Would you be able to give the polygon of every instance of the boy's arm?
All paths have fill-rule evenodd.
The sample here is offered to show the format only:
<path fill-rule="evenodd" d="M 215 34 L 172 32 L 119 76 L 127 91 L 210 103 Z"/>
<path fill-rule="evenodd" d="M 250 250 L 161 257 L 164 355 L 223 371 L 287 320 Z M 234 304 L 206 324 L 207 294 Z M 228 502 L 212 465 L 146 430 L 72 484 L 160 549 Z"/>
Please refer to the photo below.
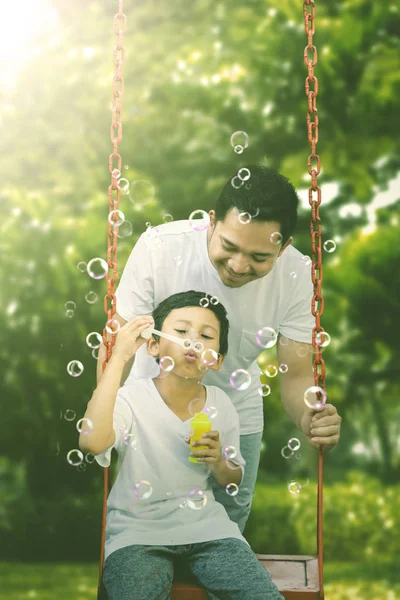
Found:
<path fill-rule="evenodd" d="M 96 374 L 97 386 L 100 381 L 103 374 L 102 367 L 104 361 L 106 357 L 107 351 L 106 347 L 103 343 L 99 349 L 98 357 L 97 361 Z M 135 355 L 133 355 L 130 360 L 126 362 L 121 376 L 120 387 L 122 387 L 129 375 L 134 363 Z M 116 312 L 113 316 L 114 320 L 118 321 L 121 327 L 128 322 Z M 111 338 L 111 334 L 106 333 L 109 340 Z"/>
<path fill-rule="evenodd" d="M 93 393 L 92 397 L 88 403 L 84 418 L 92 422 L 92 428 L 85 421 L 79 439 L 79 448 L 85 452 L 90 452 L 96 455 L 103 452 L 113 445 L 115 438 L 115 434 L 113 426 L 113 415 L 117 393 L 120 386 L 120 382 L 125 363 L 117 356 L 113 355 L 107 365 L 100 382 Z"/>
<path fill-rule="evenodd" d="M 234 483 L 239 487 L 242 480 L 242 471 L 241 467 L 221 457 L 220 463 L 216 463 L 211 470 L 213 477 L 218 485 L 225 488 L 229 484 Z M 230 463 L 230 467 L 226 464 L 229 462 Z"/>
<path fill-rule="evenodd" d="M 144 316 L 134 317 L 131 321 L 124 324 L 118 332 L 111 358 L 87 406 L 84 418 L 90 420 L 91 424 L 86 423 L 79 439 L 79 446 L 81 450 L 90 452 L 96 455 L 101 454 L 115 443 L 114 420 L 114 411 L 117 394 L 125 364 L 135 355 L 138 348 L 147 341 L 140 334 L 150 326 L 154 325 L 154 319 L 150 316 Z"/>

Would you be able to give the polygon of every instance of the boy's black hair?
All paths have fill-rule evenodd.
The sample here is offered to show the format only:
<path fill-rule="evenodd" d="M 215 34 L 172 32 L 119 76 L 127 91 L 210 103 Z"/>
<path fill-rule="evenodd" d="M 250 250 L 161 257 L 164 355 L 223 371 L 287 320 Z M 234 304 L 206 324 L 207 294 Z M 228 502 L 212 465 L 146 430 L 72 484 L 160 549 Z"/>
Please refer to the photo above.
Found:
<path fill-rule="evenodd" d="M 276 221 L 280 223 L 280 232 L 282 236 L 282 246 L 294 234 L 297 223 L 297 211 L 299 200 L 296 190 L 287 178 L 271 168 L 258 164 L 252 164 L 242 168 L 250 171 L 250 178 L 244 182 L 237 190 L 232 184 L 232 178 L 235 185 L 240 185 L 240 180 L 236 173 L 225 185 L 216 203 L 215 210 L 215 222 L 224 221 L 228 212 L 235 207 L 241 212 L 249 213 L 254 221 Z M 241 176 L 245 177 L 245 171 Z"/>
<path fill-rule="evenodd" d="M 228 341 L 229 323 L 225 307 L 219 301 L 216 305 L 210 302 L 212 296 L 208 295 L 203 292 L 199 292 L 191 290 L 184 292 L 176 293 L 163 300 L 155 309 L 152 314 L 154 321 L 154 328 L 161 332 L 165 320 L 172 310 L 190 306 L 200 306 L 200 300 L 206 296 L 210 303 L 203 310 L 211 310 L 216 316 L 220 323 L 219 353 L 225 355 L 228 353 Z M 154 340 L 159 341 L 160 336 L 153 334 Z M 159 363 L 158 357 L 155 362 Z"/>

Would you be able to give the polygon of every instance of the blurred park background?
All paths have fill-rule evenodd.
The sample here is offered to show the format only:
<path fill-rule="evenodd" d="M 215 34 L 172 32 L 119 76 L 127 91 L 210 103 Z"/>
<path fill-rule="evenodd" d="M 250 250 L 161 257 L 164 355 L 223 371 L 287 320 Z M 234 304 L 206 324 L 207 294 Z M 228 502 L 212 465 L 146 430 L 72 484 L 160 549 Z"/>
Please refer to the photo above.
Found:
<path fill-rule="evenodd" d="M 68 463 L 67 453 L 78 446 L 77 424 L 95 387 L 96 352 L 85 344 L 89 332 L 103 332 L 105 279 L 91 280 L 84 265 L 97 256 L 106 259 L 111 111 L 113 28 L 118 1 L 28 0 L 2 6 L 2 35 L 0 39 L 1 212 L 0 239 L 1 358 L 0 515 L 0 600 L 38 599 L 93 600 L 96 592 L 100 537 L 103 471 L 89 456 L 78 467 Z M 318 106 L 320 123 L 318 152 L 321 157 L 322 219 L 323 242 L 332 239 L 337 249 L 323 252 L 323 326 L 333 339 L 324 352 L 328 398 L 343 417 L 341 442 L 325 459 L 325 571 L 327 600 L 394 600 L 400 597 L 397 560 L 400 550 L 400 367 L 400 226 L 399 221 L 400 191 L 400 19 L 398 3 L 363 0 L 317 0 L 315 41 L 319 59 L 315 72 L 319 82 Z M 119 231 L 118 258 L 119 276 L 140 233 L 169 219 L 187 219 L 194 209 L 211 210 L 225 181 L 249 162 L 260 162 L 280 170 L 297 188 L 302 201 L 293 245 L 306 255 L 311 254 L 307 161 L 310 151 L 306 127 L 303 3 L 299 0 L 212 0 L 124 1 L 126 15 L 122 158 L 129 189 L 119 204 L 128 222 Z M 265 430 L 257 490 L 245 534 L 256 553 L 315 554 L 317 455 L 288 419 L 280 402 L 278 377 L 270 382 L 272 394 L 265 398 Z M 283 459 L 281 449 L 293 434 L 301 440 L 300 458 Z M 236 131 L 246 131 L 250 144 L 241 155 L 234 152 L 229 137 Z M 81 361 L 85 369 L 80 377 L 69 376 L 66 365 L 73 360 Z M 287 491 L 290 480 L 304 483 L 309 482 L 297 496 Z M 67 315 L 65 303 L 75 302 L 75 310 Z M 145 196 L 152 185 L 154 197 Z"/>

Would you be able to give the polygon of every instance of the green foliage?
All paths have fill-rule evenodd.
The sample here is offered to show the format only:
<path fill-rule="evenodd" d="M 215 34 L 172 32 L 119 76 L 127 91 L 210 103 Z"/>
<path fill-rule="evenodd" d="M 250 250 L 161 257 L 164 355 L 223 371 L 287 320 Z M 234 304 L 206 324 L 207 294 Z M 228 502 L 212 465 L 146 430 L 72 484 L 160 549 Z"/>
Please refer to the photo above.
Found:
<path fill-rule="evenodd" d="M 378 480 L 356 472 L 347 472 L 346 483 L 339 483 L 324 487 L 324 556 L 326 561 L 348 561 L 383 560 L 391 561 L 400 551 L 400 540 L 398 535 L 400 520 L 398 508 L 400 500 L 400 486 L 383 488 Z M 316 483 L 305 486 L 297 496 L 293 496 L 284 486 L 269 487 L 261 484 L 257 485 L 250 517 L 246 526 L 245 535 L 254 550 L 259 553 L 276 554 L 307 554 L 316 555 Z"/>
<path fill-rule="evenodd" d="M 81 418 L 95 385 L 95 361 L 84 341 L 88 332 L 103 331 L 105 282 L 92 280 L 75 265 L 98 256 L 106 259 L 110 142 L 112 51 L 115 41 L 112 25 L 118 3 L 53 0 L 61 22 L 54 44 L 46 34 L 37 40 L 38 55 L 29 59 L 19 74 L 16 87 L 0 89 L 1 156 L 0 231 L 1 362 L 2 434 L 0 438 L 5 495 L 0 495 L 0 525 L 10 544 L 2 543 L 0 551 L 47 556 L 57 544 L 59 530 L 68 538 L 71 523 L 80 523 L 94 512 L 93 497 L 101 507 L 102 471 L 89 467 L 83 474 L 66 463 L 67 452 L 78 445 L 75 424 L 62 418 L 68 408 Z M 310 147 L 307 141 L 304 50 L 306 43 L 301 2 L 254 0 L 250 3 L 206 0 L 189 3 L 178 0 L 124 3 L 127 17 L 123 134 L 120 152 L 130 180 L 145 179 L 155 185 L 155 199 L 143 207 L 122 194 L 120 208 L 132 225 L 132 235 L 118 241 L 118 276 L 147 221 L 156 226 L 167 212 L 182 220 L 197 208 L 212 209 L 224 182 L 243 165 L 257 160 L 279 169 L 298 188 L 309 187 L 310 177 L 304 179 Z M 328 397 L 343 417 L 341 442 L 327 460 L 326 481 L 341 480 L 349 468 L 363 469 L 390 483 L 400 475 L 399 434 L 399 244 L 398 204 L 377 211 L 377 229 L 367 236 L 361 232 L 376 192 L 385 188 L 400 169 L 398 133 L 400 125 L 399 10 L 395 3 L 349 0 L 345 2 L 318 2 L 316 28 L 319 126 L 320 184 L 338 183 L 337 197 L 320 207 L 323 240 L 340 238 L 335 254 L 323 253 L 325 309 L 320 322 L 333 339 L 324 353 Z M 260 479 L 309 474 L 302 461 L 295 467 L 279 455 L 290 429 L 280 402 L 277 382 L 265 403 L 265 449 L 260 462 Z M 291 513 L 279 529 L 285 511 L 308 496 L 311 485 L 298 497 L 270 503 L 272 491 L 264 499 L 274 518 L 264 526 L 263 540 L 252 515 L 249 528 L 257 543 L 273 541 L 276 547 L 303 548 L 306 544 Z M 294 246 L 310 256 L 310 209 L 300 211 Z M 241 156 L 234 153 L 228 139 L 237 129 L 248 132 L 251 144 Z M 78 379 L 67 376 L 66 365 L 73 359 L 82 361 L 86 370 Z M 354 202 L 363 208 L 358 216 L 344 216 L 341 209 Z M 72 320 L 65 315 L 64 304 L 71 299 L 78 305 Z M 96 303 L 90 306 L 84 299 L 89 290 L 99 295 Z M 373 524 L 363 516 L 359 525 L 358 543 L 364 542 L 361 527 Z M 356 455 L 351 450 L 356 442 L 364 443 L 365 453 Z M 371 538 L 373 551 L 384 543 L 379 535 Z M 342 529 L 349 537 L 354 523 L 350 520 Z M 308 466 L 314 460 L 302 440 Z M 70 557 L 72 549 L 63 543 L 59 550 Z M 340 530 L 330 553 L 338 552 Z M 96 51 L 90 59 L 83 51 L 88 46 Z M 25 531 L 30 531 L 31 541 L 24 542 Z M 75 506 L 76 499 L 82 500 L 84 508 Z"/>

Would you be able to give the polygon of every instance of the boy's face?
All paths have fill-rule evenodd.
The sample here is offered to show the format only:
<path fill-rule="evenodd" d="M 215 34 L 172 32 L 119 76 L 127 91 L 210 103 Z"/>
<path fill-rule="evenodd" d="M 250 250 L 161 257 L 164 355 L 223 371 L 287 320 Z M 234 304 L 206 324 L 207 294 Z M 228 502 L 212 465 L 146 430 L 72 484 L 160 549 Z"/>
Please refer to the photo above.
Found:
<path fill-rule="evenodd" d="M 160 337 L 157 343 L 152 336 L 148 343 L 148 353 L 161 359 L 166 356 L 171 357 L 174 361 L 175 365 L 172 371 L 175 375 L 190 379 L 194 378 L 200 380 L 208 369 L 219 370 L 224 357 L 219 354 L 220 323 L 217 317 L 211 310 L 198 306 L 191 306 L 172 310 L 163 323 L 162 332 L 182 340 L 189 339 L 193 342 L 202 342 L 204 348 L 203 352 L 196 352 L 164 338 Z M 194 358 L 189 357 L 194 354 Z"/>

